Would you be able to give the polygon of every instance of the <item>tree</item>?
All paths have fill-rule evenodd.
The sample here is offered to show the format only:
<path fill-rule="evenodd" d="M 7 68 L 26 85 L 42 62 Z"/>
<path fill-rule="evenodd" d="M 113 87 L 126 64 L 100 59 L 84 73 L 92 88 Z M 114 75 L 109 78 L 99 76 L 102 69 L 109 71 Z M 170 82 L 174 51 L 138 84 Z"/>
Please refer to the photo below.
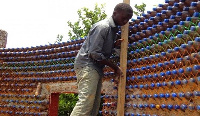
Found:
<path fill-rule="evenodd" d="M 77 21 L 73 23 L 69 21 L 67 22 L 69 27 L 72 29 L 70 31 L 69 29 L 68 35 L 71 40 L 76 39 L 78 38 L 87 36 L 88 33 L 92 25 L 97 22 L 106 18 L 108 16 L 105 13 L 105 4 L 101 4 L 100 8 L 97 3 L 96 5 L 95 3 L 95 7 L 94 10 L 91 10 L 85 7 L 80 9 L 77 11 L 78 15 L 79 16 L 78 21 Z"/>
<path fill-rule="evenodd" d="M 59 116 L 69 116 L 71 113 L 78 99 L 78 95 L 76 94 L 70 93 L 72 94 L 66 94 L 62 93 L 64 94 L 60 94 L 59 99 L 59 111 L 58 109 Z"/>
<path fill-rule="evenodd" d="M 135 7 L 137 11 L 133 11 L 133 13 L 137 16 L 142 16 L 142 14 L 143 14 L 145 10 L 146 4 L 142 3 L 142 5 L 139 5 L 135 4 L 135 6 L 133 7 Z"/>

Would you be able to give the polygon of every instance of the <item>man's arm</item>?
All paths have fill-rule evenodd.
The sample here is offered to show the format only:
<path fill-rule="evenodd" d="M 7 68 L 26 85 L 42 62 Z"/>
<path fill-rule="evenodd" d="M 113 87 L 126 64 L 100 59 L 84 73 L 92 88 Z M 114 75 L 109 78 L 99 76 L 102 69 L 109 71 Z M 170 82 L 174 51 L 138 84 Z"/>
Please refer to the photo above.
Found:
<path fill-rule="evenodd" d="M 121 68 L 113 63 L 106 59 L 104 59 L 100 61 L 97 62 L 105 65 L 106 65 L 112 68 L 114 71 L 117 77 L 120 77 L 122 74 Z"/>

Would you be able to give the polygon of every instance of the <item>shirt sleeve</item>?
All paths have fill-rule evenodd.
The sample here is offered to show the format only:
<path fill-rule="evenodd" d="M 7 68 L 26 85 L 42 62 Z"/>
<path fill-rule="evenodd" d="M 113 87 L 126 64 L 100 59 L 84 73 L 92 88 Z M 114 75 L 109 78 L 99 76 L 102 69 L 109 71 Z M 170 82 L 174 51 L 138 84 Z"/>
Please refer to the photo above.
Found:
<path fill-rule="evenodd" d="M 96 26 L 95 28 L 90 31 L 89 36 L 90 40 L 89 51 L 89 57 L 96 61 L 100 61 L 104 59 L 105 59 L 107 58 L 103 55 L 102 50 L 104 43 L 104 42 L 106 38 L 107 33 L 107 29 L 105 28 L 102 27 L 104 26 Z"/>

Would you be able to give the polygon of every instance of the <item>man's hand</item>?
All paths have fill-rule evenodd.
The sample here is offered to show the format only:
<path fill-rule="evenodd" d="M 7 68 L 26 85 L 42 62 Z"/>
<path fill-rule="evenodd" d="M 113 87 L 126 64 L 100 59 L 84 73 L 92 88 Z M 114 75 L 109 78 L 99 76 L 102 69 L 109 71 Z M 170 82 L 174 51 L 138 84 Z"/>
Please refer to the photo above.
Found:
<path fill-rule="evenodd" d="M 119 67 L 115 70 L 114 71 L 117 78 L 118 78 L 122 76 L 123 76 L 123 75 L 122 71 L 120 67 Z"/>
<path fill-rule="evenodd" d="M 125 39 L 119 39 L 115 41 L 114 46 L 116 47 L 120 47 L 121 46 L 121 42 Z"/>

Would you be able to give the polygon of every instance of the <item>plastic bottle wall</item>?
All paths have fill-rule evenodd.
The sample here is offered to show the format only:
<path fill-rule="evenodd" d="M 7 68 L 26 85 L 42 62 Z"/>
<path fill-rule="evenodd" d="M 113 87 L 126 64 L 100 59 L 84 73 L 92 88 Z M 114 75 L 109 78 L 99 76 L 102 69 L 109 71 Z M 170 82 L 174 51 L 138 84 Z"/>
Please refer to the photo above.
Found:
<path fill-rule="evenodd" d="M 132 19 L 129 23 L 129 38 L 127 66 L 126 91 L 125 116 L 192 116 L 190 115 L 196 116 L 200 115 L 200 105 L 199 101 L 200 93 L 199 87 L 200 77 L 200 5 L 200 1 L 196 0 L 166 0 L 164 4 L 159 4 L 158 7 L 154 8 L 136 19 Z M 0 115 L 6 116 L 21 115 L 47 116 L 49 112 L 50 97 L 49 94 L 54 90 L 60 92 L 73 92 L 74 87 L 73 83 L 76 83 L 76 77 L 73 67 L 74 59 L 84 40 L 84 38 L 56 44 L 52 44 L 23 48 L 0 48 L 0 55 Z M 108 67 L 104 67 L 104 73 L 103 84 L 101 97 L 103 101 L 102 106 L 102 110 L 99 111 L 99 114 L 105 116 L 117 116 L 117 99 L 118 80 L 115 78 L 113 70 Z M 119 60 L 119 56 L 115 52 L 110 59 L 118 65 L 120 65 Z M 119 26 L 118 38 L 120 38 L 121 32 Z"/>

